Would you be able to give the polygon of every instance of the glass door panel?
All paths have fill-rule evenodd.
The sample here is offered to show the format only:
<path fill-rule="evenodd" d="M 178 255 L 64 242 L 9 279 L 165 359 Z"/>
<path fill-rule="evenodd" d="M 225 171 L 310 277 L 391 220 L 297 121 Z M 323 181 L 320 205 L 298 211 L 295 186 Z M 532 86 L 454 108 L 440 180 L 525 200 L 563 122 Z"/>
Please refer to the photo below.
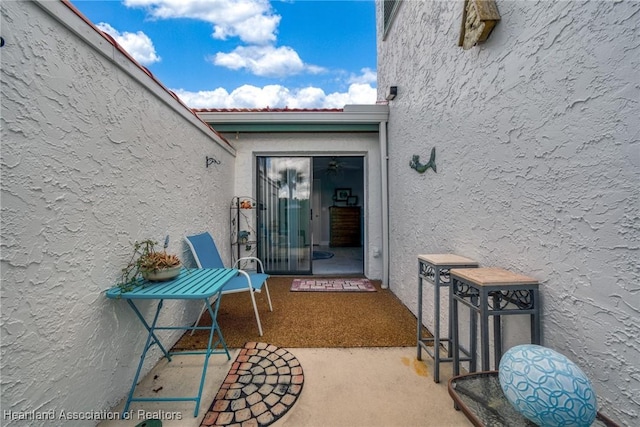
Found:
<path fill-rule="evenodd" d="M 258 174 L 257 191 L 259 239 L 258 255 L 263 262 L 267 272 L 273 274 L 310 274 L 312 249 L 311 234 L 311 157 L 257 157 Z"/>

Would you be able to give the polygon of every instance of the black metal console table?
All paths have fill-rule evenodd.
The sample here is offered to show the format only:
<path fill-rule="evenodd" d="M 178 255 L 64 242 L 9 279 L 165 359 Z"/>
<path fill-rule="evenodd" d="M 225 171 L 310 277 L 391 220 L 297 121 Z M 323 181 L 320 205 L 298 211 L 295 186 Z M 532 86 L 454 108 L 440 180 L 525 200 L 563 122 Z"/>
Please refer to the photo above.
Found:
<path fill-rule="evenodd" d="M 461 256 L 452 254 L 429 254 L 418 256 L 419 269 L 418 276 L 418 297 L 417 320 L 417 359 L 422 361 L 422 349 L 434 359 L 434 372 L 433 377 L 435 382 L 439 383 L 439 366 L 441 362 L 452 362 L 452 333 L 453 333 L 451 312 L 452 302 L 452 293 L 450 289 L 451 282 L 449 273 L 451 268 L 473 268 L 478 266 L 477 262 Z M 433 337 L 424 337 L 422 333 L 422 315 L 423 285 L 424 280 L 433 285 L 434 323 Z M 448 295 L 448 332 L 446 337 L 441 337 L 440 326 L 441 315 L 440 298 L 441 288 L 449 288 Z M 448 343 L 447 357 L 440 357 L 440 345 L 443 341 Z M 428 347 L 429 342 L 434 347 Z"/>
<path fill-rule="evenodd" d="M 493 315 L 494 356 L 495 370 L 498 366 L 502 355 L 502 344 L 501 315 L 529 315 L 531 327 L 531 344 L 541 344 L 540 323 L 540 303 L 538 295 L 538 283 L 536 279 L 502 269 L 502 268 L 487 268 L 455 269 L 450 270 L 453 298 L 452 316 L 453 328 L 453 375 L 458 375 L 460 371 L 460 354 L 458 304 L 462 304 L 470 308 L 470 347 L 468 352 L 471 356 L 469 372 L 475 372 L 477 364 L 477 325 L 476 316 L 480 316 L 480 336 L 482 371 L 490 370 L 489 349 L 489 317 Z"/>

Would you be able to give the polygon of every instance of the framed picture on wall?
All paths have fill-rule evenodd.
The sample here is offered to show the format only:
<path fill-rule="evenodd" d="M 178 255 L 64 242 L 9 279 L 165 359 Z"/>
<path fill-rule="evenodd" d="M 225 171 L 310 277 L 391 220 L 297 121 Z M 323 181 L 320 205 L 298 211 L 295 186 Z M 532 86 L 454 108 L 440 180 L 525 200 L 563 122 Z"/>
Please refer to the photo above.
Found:
<path fill-rule="evenodd" d="M 358 204 L 358 196 L 348 196 L 346 202 L 347 206 L 357 206 Z"/>
<path fill-rule="evenodd" d="M 338 188 L 336 189 L 335 190 L 335 200 L 338 201 L 347 201 L 348 197 L 351 196 L 351 189 L 349 188 Z"/>

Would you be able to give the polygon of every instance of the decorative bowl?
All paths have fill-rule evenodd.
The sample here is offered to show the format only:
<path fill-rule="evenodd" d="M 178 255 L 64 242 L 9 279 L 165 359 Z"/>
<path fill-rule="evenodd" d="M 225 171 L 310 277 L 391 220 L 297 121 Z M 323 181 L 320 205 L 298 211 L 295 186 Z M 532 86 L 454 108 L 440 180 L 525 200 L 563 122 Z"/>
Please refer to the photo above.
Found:
<path fill-rule="evenodd" d="M 178 276 L 182 267 L 181 265 L 177 265 L 179 266 L 149 271 L 143 271 L 142 273 L 143 279 L 154 282 L 167 281 L 174 279 Z"/>
<path fill-rule="evenodd" d="M 591 426 L 597 414 L 597 405 L 595 392 L 589 379 L 578 366 L 563 355 L 551 349 L 537 345 L 527 344 L 513 347 L 504 354 L 499 365 L 499 382 L 507 400 L 525 417 L 538 425 L 551 427 L 558 426 Z"/>

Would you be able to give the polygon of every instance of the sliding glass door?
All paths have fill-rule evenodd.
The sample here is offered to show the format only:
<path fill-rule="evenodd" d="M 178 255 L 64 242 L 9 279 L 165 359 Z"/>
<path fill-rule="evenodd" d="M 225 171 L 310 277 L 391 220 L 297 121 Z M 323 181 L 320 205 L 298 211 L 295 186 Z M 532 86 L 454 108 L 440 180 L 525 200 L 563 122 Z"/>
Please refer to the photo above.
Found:
<path fill-rule="evenodd" d="M 259 239 L 258 254 L 269 274 L 310 274 L 312 249 L 311 232 L 311 157 L 257 157 L 258 176 L 257 191 Z"/>

